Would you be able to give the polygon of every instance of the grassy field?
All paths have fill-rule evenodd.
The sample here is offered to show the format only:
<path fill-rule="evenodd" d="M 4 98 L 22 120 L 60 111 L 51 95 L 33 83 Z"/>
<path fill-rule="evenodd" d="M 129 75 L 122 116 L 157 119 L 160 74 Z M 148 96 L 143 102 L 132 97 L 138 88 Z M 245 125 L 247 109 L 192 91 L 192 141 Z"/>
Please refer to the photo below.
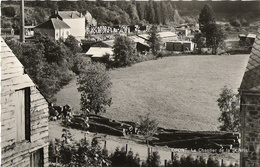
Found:
<path fill-rule="evenodd" d="M 217 120 L 220 114 L 216 101 L 218 98 L 222 88 L 226 85 L 235 91 L 239 88 L 248 59 L 248 55 L 214 56 L 208 55 L 206 56 L 183 56 L 167 57 L 162 59 L 144 62 L 136 64 L 130 67 L 117 69 L 111 71 L 111 79 L 113 84 L 112 89 L 113 104 L 104 115 L 112 119 L 121 120 L 138 121 L 138 115 L 144 115 L 151 112 L 151 117 L 156 119 L 161 127 L 174 129 L 193 130 L 218 130 L 219 123 Z M 74 110 L 80 110 L 79 102 L 80 96 L 77 90 L 75 79 L 71 84 L 67 86 L 56 95 L 58 105 L 70 104 Z"/>

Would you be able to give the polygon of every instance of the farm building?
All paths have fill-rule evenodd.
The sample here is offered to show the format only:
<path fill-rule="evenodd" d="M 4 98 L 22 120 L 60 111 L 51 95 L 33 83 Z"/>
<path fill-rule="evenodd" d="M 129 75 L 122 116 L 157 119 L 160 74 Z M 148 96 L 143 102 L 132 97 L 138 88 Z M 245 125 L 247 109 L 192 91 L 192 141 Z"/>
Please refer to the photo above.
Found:
<path fill-rule="evenodd" d="M 163 31 L 165 32 L 160 32 L 158 33 L 160 38 L 161 38 L 161 41 L 163 44 L 170 41 L 177 41 L 178 39 L 178 35 L 173 32 L 169 31 Z M 139 34 L 141 35 L 137 35 L 137 36 L 146 40 L 148 40 L 149 36 L 148 34 Z"/>
<path fill-rule="evenodd" d="M 242 116 L 241 123 L 242 128 L 241 137 L 241 148 L 242 150 L 240 154 L 240 167 L 260 167 L 260 106 L 260 49 L 260 28 L 259 26 L 257 35 L 255 39 L 245 72 L 243 78 L 240 88 L 241 102 L 240 108 L 241 112 L 241 118 Z"/>
<path fill-rule="evenodd" d="M 48 147 L 49 143 L 48 124 L 48 103 L 39 91 L 28 75 L 25 73 L 23 65 L 19 61 L 1 37 L 1 104 L 1 166 L 4 167 L 17 166 L 22 167 L 29 166 L 38 167 L 49 166 L 48 159 Z"/>
<path fill-rule="evenodd" d="M 52 37 L 56 40 L 63 39 L 61 40 L 65 40 L 71 33 L 71 29 L 70 26 L 69 26 L 64 22 L 60 20 L 55 18 L 51 18 L 51 19 L 35 27 L 34 30 L 35 33 L 47 34 L 48 36 Z"/>
<path fill-rule="evenodd" d="M 194 43 L 190 41 L 169 41 L 171 42 L 166 42 L 166 50 L 169 51 L 185 52 L 186 51 L 192 52 L 194 49 Z"/>
<path fill-rule="evenodd" d="M 61 20 L 67 24 L 71 29 L 70 32 L 71 30 L 70 34 L 76 38 L 78 40 L 84 39 L 85 37 L 85 16 L 84 16 L 80 13 L 76 11 L 57 11 L 55 15 L 51 16 L 51 18 L 57 18 Z"/>
<path fill-rule="evenodd" d="M 91 48 L 87 51 L 86 56 L 92 57 L 90 58 L 95 61 L 96 61 L 102 58 L 105 54 L 109 54 L 110 55 L 110 59 L 112 59 L 113 52 L 112 48 L 106 47 L 89 47 Z"/>
<path fill-rule="evenodd" d="M 137 51 L 140 52 L 149 52 L 150 48 L 150 47 L 146 40 L 137 36 L 130 36 L 129 38 L 135 42 Z"/>

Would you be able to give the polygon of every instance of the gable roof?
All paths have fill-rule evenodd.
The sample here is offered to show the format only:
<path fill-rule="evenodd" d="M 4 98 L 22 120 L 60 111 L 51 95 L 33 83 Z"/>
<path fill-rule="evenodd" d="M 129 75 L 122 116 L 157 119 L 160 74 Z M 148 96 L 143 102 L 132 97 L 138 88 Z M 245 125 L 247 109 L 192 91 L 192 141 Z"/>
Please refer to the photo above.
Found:
<path fill-rule="evenodd" d="M 83 18 L 82 14 L 78 13 L 80 12 L 74 11 L 58 11 L 57 14 L 59 16 L 63 19 L 70 19 Z"/>
<path fill-rule="evenodd" d="M 89 47 L 91 48 L 87 51 L 86 55 L 89 55 L 93 57 L 102 57 L 107 53 L 111 55 L 113 54 L 113 49 L 109 47 Z"/>
<path fill-rule="evenodd" d="M 252 49 L 249 59 L 244 75 L 240 88 L 240 90 L 247 90 L 260 91 L 260 28 L 259 26 L 258 31 Z"/>
<path fill-rule="evenodd" d="M 71 27 L 69 26 L 64 22 L 61 20 L 55 18 L 51 18 L 51 19 L 35 27 L 35 28 L 39 28 L 52 29 L 68 29 Z"/>

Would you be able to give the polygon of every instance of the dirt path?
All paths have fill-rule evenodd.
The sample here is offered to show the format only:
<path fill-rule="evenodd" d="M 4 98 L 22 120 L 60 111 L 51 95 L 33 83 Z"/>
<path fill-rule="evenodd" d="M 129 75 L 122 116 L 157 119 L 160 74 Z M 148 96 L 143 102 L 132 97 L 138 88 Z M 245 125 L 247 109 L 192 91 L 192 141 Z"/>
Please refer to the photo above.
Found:
<path fill-rule="evenodd" d="M 110 154 L 115 151 L 117 147 L 121 148 L 126 146 L 127 143 L 128 147 L 128 150 L 133 150 L 134 154 L 138 153 L 142 161 L 146 160 L 147 156 L 147 146 L 143 144 L 140 144 L 128 138 L 123 137 L 119 137 L 101 134 L 97 134 L 96 136 L 100 136 L 106 140 L 106 147 L 108 151 L 109 155 Z M 191 154 L 194 158 L 201 156 L 203 156 L 206 160 L 210 154 L 212 157 L 219 160 L 220 162 L 222 158 L 226 164 L 228 164 L 233 163 L 231 164 L 239 163 L 239 154 L 237 153 L 224 153 L 220 154 L 212 153 L 211 154 L 199 152 L 193 152 L 185 150 L 184 150 L 175 151 L 180 158 L 182 155 L 187 156 Z M 49 136 L 50 140 L 57 138 L 57 139 L 61 139 L 62 131 L 63 127 L 58 123 L 60 122 L 49 122 Z M 158 151 L 161 161 L 161 165 L 165 164 L 164 163 L 164 159 L 169 160 L 171 159 L 171 148 L 163 147 L 158 147 L 154 146 L 156 147 L 152 147 L 152 151 Z M 69 129 L 71 133 L 74 140 L 79 140 L 84 137 L 84 131 L 73 129 Z M 90 141 L 95 136 L 94 132 L 86 135 L 86 138 Z M 104 141 L 101 141 L 100 145 L 103 147 L 104 145 Z"/>

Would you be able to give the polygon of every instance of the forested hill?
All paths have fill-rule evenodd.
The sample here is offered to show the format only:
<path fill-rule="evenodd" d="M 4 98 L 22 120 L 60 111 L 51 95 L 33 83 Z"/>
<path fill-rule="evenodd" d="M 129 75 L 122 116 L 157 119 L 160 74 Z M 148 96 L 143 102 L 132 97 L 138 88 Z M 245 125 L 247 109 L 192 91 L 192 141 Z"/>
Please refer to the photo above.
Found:
<path fill-rule="evenodd" d="M 49 15 L 56 10 L 76 10 L 83 13 L 87 11 L 96 19 L 99 25 L 115 25 L 144 24 L 148 23 L 153 24 L 177 24 L 185 22 L 191 23 L 197 22 L 200 11 L 206 3 L 210 4 L 215 12 L 217 13 L 217 19 L 223 21 L 233 16 L 245 19 L 248 21 L 253 21 L 259 16 L 260 8 L 260 1 L 248 1 L 250 2 L 243 1 L 239 2 L 237 1 L 233 2 L 209 1 L 204 2 L 202 1 L 192 1 L 188 2 L 182 1 L 140 1 L 98 1 L 94 2 L 88 1 L 69 1 L 65 0 L 59 1 L 52 1 L 48 0 L 44 1 L 37 0 L 35 1 L 25 1 L 25 12 L 26 16 L 25 20 L 25 24 L 29 25 L 34 24 L 39 24 L 47 20 Z M 19 17 L 19 1 L 4 1 L 1 8 L 3 19 L 2 17 L 1 27 L 11 27 L 16 28 L 17 24 L 13 23 L 18 21 L 7 19 L 7 17 L 15 18 Z"/>

